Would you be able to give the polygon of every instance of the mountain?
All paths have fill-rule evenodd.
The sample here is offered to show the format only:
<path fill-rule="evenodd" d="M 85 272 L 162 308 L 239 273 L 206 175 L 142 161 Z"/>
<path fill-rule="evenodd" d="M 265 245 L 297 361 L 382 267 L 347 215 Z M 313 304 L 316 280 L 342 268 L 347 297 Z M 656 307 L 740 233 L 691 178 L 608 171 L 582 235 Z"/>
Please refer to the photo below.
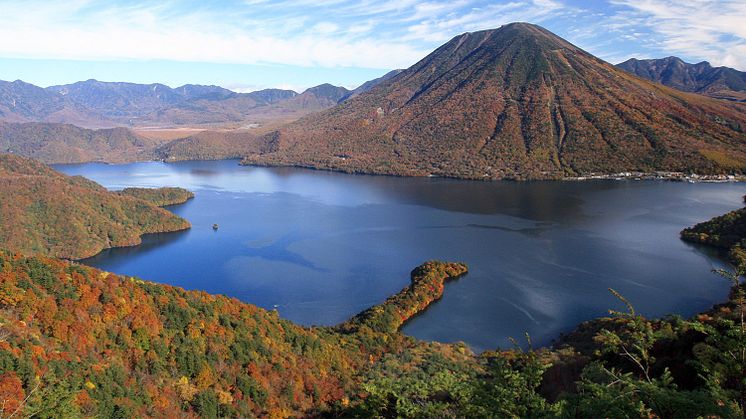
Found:
<path fill-rule="evenodd" d="M 298 117 L 313 111 L 327 108 L 336 104 L 341 96 L 347 93 L 346 89 L 326 84 L 310 88 L 300 95 L 291 90 L 273 89 L 266 89 L 249 93 L 238 93 L 216 86 L 186 85 L 173 89 L 161 84 L 146 85 L 129 83 L 107 83 L 91 80 L 70 85 L 52 87 L 51 89 L 67 96 L 76 103 L 100 113 L 127 125 L 145 126 L 150 125 L 160 126 L 179 125 L 218 125 L 227 123 L 238 124 L 257 120 L 262 122 L 276 118 L 286 117 L 286 113 L 291 112 Z"/>
<path fill-rule="evenodd" d="M 238 93 L 221 87 L 189 84 L 174 88 L 161 84 L 143 84 L 120 82 L 104 82 L 91 79 L 70 84 L 51 86 L 45 89 L 21 81 L 9 82 L 0 81 L 0 122 L 36 122 L 67 123 L 88 128 L 200 126 L 237 128 L 245 125 L 292 121 L 311 112 L 336 105 L 340 98 L 348 93 L 347 89 L 326 84 L 311 88 L 300 95 L 291 90 L 267 89 L 249 93 Z"/>
<path fill-rule="evenodd" d="M 284 101 L 298 96 L 298 93 L 292 90 L 278 89 L 262 89 L 264 90 L 255 91 L 247 94 L 253 97 L 257 100 L 264 103 L 268 104 L 272 104 Z"/>
<path fill-rule="evenodd" d="M 357 96 L 362 93 L 366 92 L 370 90 L 374 87 L 382 82 L 390 79 L 405 70 L 401 69 L 395 69 L 378 78 L 370 80 L 364 83 L 351 91 L 340 100 L 342 101 Z"/>
<path fill-rule="evenodd" d="M 698 93 L 715 98 L 746 102 L 746 73 L 727 67 L 712 67 L 709 63 L 704 61 L 696 64 L 687 63 L 676 56 L 659 59 L 648 59 L 640 60 L 632 58 L 616 66 L 638 76 L 684 91 Z"/>
<path fill-rule="evenodd" d="M 72 259 L 78 259 L 93 256 L 105 248 L 140 244 L 141 234 L 183 230 L 191 227 L 188 222 L 168 211 L 143 200 L 110 192 L 96 183 L 81 177 L 70 177 L 62 174 L 37 161 L 10 154 L 0 154 L 0 247 L 9 248 L 29 254 L 47 255 Z"/>
<path fill-rule="evenodd" d="M 269 135 L 276 139 L 273 152 L 248 156 L 244 163 L 266 165 L 296 165 L 353 172 L 425 176 L 430 175 L 479 179 L 538 179 L 629 171 L 692 171 L 700 173 L 743 171 L 746 160 L 746 106 L 686 93 L 640 79 L 595 57 L 541 27 L 524 23 L 513 23 L 497 29 L 459 35 L 411 67 L 362 94 L 328 110 L 307 116 Z"/>
<path fill-rule="evenodd" d="M 154 158 L 153 149 L 163 141 L 141 137 L 126 128 L 114 128 L 93 130 L 82 128 L 68 124 L 44 123 L 0 123 L 0 153 L 13 153 L 40 160 L 45 163 L 77 163 L 95 161 L 102 161 L 114 163 L 141 160 L 149 160 Z"/>
<path fill-rule="evenodd" d="M 299 95 L 293 98 L 289 102 L 289 106 L 299 108 L 306 108 L 315 110 L 328 108 L 337 104 L 351 92 L 346 88 L 325 83 L 314 87 L 309 88 Z"/>
<path fill-rule="evenodd" d="M 24 122 L 39 121 L 87 125 L 101 123 L 105 124 L 104 117 L 85 107 L 63 96 L 31 84 L 17 80 L 13 82 L 0 81 L 0 120 L 11 122 Z"/>
<path fill-rule="evenodd" d="M 218 86 L 210 85 L 210 86 L 190 84 L 187 84 L 173 89 L 176 93 L 180 95 L 183 99 L 188 100 L 202 99 L 219 100 L 235 96 L 237 93 L 227 89 Z"/>
<path fill-rule="evenodd" d="M 88 80 L 66 85 L 52 86 L 46 89 L 51 92 L 55 92 L 79 105 L 111 118 L 126 118 L 135 117 L 152 112 L 166 106 L 173 105 L 185 100 L 185 97 L 169 87 L 161 84 L 141 84 L 118 82 L 103 82 L 95 80 Z M 187 88 L 185 92 L 190 93 L 192 89 Z"/>

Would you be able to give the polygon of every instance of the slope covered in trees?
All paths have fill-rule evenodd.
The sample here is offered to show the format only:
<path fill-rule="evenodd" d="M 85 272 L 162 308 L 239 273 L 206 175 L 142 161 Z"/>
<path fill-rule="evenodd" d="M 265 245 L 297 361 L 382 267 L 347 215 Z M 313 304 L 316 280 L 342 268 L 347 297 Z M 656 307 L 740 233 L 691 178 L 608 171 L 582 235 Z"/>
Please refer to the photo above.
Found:
<path fill-rule="evenodd" d="M 60 164 L 94 162 L 119 163 L 160 159 L 169 161 L 182 160 L 206 160 L 240 158 L 246 155 L 268 151 L 270 139 L 258 138 L 261 134 L 271 131 L 271 127 L 248 130 L 223 130 L 194 132 L 175 130 L 170 134 L 175 137 L 156 135 L 147 131 L 135 132 L 126 128 L 96 129 L 87 129 L 65 124 L 37 123 L 0 123 L 0 152 L 16 154 L 36 159 L 48 164 Z"/>
<path fill-rule="evenodd" d="M 638 78 L 595 57 L 539 26 L 516 22 L 501 28 L 459 35 L 411 67 L 365 92 L 331 109 L 301 119 L 271 134 L 276 140 L 275 150 L 246 157 L 246 164 L 296 165 L 345 171 L 403 175 L 433 175 L 481 179 L 512 178 L 549 178 L 629 171 L 691 171 L 705 174 L 743 171 L 746 158 L 746 104 L 716 100 L 676 90 Z"/>
<path fill-rule="evenodd" d="M 0 152 L 17 154 L 39 160 L 45 163 L 76 163 L 96 161 L 102 161 L 114 163 L 142 160 L 149 160 L 153 158 L 152 150 L 160 141 L 139 136 L 125 128 L 119 128 L 92 130 L 66 124 L 36 123 L 0 123 Z"/>
<path fill-rule="evenodd" d="M 340 334 L 328 328 L 302 328 L 279 318 L 277 314 L 229 298 L 140 281 L 49 258 L 25 257 L 0 250 L 0 371 L 0 400 L 16 407 L 23 398 L 29 398 L 20 408 L 24 415 L 34 414 L 44 417 L 74 416 L 131 417 L 188 415 L 208 417 L 269 415 L 277 418 L 345 407 L 358 389 L 360 372 L 371 368 L 386 354 L 395 354 L 403 362 L 414 353 L 436 358 L 475 372 L 481 370 L 474 357 L 448 346 L 423 343 L 396 333 Z M 445 270 L 433 262 L 426 269 L 436 269 L 442 283 Z"/>
<path fill-rule="evenodd" d="M 686 229 L 682 231 L 681 235 L 682 239 L 693 242 L 714 246 L 728 250 L 730 258 L 736 263 L 746 265 L 746 208 L 741 208 Z"/>
<path fill-rule="evenodd" d="M 183 230 L 191 227 L 188 222 L 168 211 L 143 200 L 110 192 L 96 183 L 81 177 L 70 177 L 62 174 L 37 161 L 10 154 L 0 154 L 0 246 L 31 254 L 48 255 L 65 258 L 77 259 L 92 256 L 106 248 L 139 244 L 141 234 Z"/>
<path fill-rule="evenodd" d="M 118 192 L 120 195 L 133 197 L 147 201 L 159 207 L 180 204 L 185 202 L 190 199 L 194 198 L 194 194 L 192 192 L 182 188 L 176 187 L 146 188 L 128 187 Z"/>
<path fill-rule="evenodd" d="M 739 417 L 743 413 L 744 360 L 737 356 L 746 345 L 746 334 L 738 320 L 743 308 L 743 287 L 734 288 L 729 301 L 688 321 L 676 317 L 648 321 L 632 309 L 583 324 L 552 349 L 530 350 L 497 350 L 474 357 L 463 344 L 423 343 L 391 330 L 298 327 L 270 312 L 233 299 L 151 283 L 45 257 L 27 257 L 0 250 L 0 399 L 11 413 L 44 417 L 191 417 L 323 415 L 353 417 Z M 413 276 L 435 277 L 442 284 L 448 271 L 459 267 L 431 262 L 413 271 Z"/>
<path fill-rule="evenodd" d="M 154 150 L 156 157 L 165 161 L 201 160 L 239 159 L 246 155 L 260 153 L 269 150 L 271 139 L 257 138 L 257 132 L 244 130 L 234 131 L 205 131 L 171 141 L 161 145 Z"/>

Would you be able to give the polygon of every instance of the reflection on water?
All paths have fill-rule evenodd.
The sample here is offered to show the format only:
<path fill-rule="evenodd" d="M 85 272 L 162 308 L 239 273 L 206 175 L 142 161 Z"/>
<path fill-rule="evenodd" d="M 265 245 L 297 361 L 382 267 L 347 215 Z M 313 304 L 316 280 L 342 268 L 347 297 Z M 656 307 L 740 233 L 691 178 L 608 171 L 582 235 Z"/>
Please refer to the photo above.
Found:
<path fill-rule="evenodd" d="M 84 175 L 114 190 L 129 186 L 181 186 L 196 192 L 195 199 L 170 209 L 191 221 L 193 228 L 185 232 L 146 236 L 141 246 L 108 250 L 85 262 L 110 271 L 194 289 L 226 294 L 266 308 L 278 307 L 281 316 L 303 324 L 335 324 L 407 286 L 410 269 L 428 259 L 459 260 L 470 265 L 470 274 L 448 285 L 444 298 L 404 327 L 404 332 L 420 338 L 448 342 L 462 339 L 477 350 L 509 345 L 508 337 L 519 337 L 528 331 L 536 343 L 544 344 L 581 321 L 600 315 L 619 304 L 607 291 L 608 286 L 620 291 L 642 312 L 654 316 L 673 312 L 688 315 L 725 298 L 728 285 L 708 272 L 720 264 L 717 252 L 680 241 L 677 233 L 686 226 L 738 207 L 746 186 L 738 184 L 696 184 L 665 182 L 474 182 L 432 178 L 415 179 L 348 175 L 304 169 L 240 167 L 236 161 L 165 163 L 148 162 L 123 165 L 90 164 L 58 166 L 64 173 Z"/>

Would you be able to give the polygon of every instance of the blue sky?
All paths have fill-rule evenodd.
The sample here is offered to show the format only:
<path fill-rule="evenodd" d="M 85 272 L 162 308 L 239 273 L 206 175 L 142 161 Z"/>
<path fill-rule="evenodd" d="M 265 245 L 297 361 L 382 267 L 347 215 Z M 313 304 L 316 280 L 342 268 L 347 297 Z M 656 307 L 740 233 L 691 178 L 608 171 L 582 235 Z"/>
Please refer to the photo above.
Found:
<path fill-rule="evenodd" d="M 214 84 L 241 91 L 272 87 L 301 89 L 325 82 L 352 87 L 394 68 L 406 68 L 446 41 L 462 32 L 493 28 L 516 20 L 539 24 L 609 62 L 616 63 L 631 57 L 650 58 L 677 55 L 691 62 L 706 60 L 715 65 L 726 65 L 746 71 L 746 0 L 517 0 L 495 1 L 473 0 L 383 0 L 371 1 L 325 0 L 159 1 L 155 2 L 76 0 L 61 2 L 42 0 L 0 2 L 0 80 L 20 79 L 43 86 L 66 83 L 93 78 L 106 81 L 159 82 L 175 87 L 187 83 Z"/>

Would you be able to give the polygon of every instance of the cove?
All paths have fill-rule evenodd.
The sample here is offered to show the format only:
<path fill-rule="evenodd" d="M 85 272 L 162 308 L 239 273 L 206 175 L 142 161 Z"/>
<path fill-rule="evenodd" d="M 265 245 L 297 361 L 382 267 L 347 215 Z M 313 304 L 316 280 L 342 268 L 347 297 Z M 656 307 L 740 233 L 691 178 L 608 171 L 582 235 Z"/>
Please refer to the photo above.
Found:
<path fill-rule="evenodd" d="M 267 309 L 277 309 L 282 317 L 304 325 L 329 325 L 339 323 L 408 286 L 410 270 L 427 260 L 461 261 L 469 265 L 469 275 L 447 284 L 443 298 L 404 326 L 403 332 L 418 338 L 443 342 L 464 341 L 475 351 L 510 346 L 509 338 L 529 333 L 536 345 L 544 345 L 582 321 L 606 314 L 609 308 L 622 308 L 606 288 L 619 290 L 643 315 L 658 316 L 673 313 L 688 316 L 725 299 L 729 285 L 709 271 L 724 264 L 716 251 L 680 241 L 679 230 L 739 207 L 746 185 L 734 183 L 711 184 L 656 181 L 518 182 L 482 182 L 432 178 L 407 178 L 355 175 L 291 168 L 241 167 L 236 160 L 168 163 L 146 162 L 118 165 L 96 163 L 54 166 L 69 175 L 82 175 L 109 188 L 177 186 L 196 192 L 194 200 L 168 208 L 193 223 L 190 231 L 146 236 L 140 246 L 107 250 L 82 262 L 105 270 L 187 288 L 228 295 Z"/>

